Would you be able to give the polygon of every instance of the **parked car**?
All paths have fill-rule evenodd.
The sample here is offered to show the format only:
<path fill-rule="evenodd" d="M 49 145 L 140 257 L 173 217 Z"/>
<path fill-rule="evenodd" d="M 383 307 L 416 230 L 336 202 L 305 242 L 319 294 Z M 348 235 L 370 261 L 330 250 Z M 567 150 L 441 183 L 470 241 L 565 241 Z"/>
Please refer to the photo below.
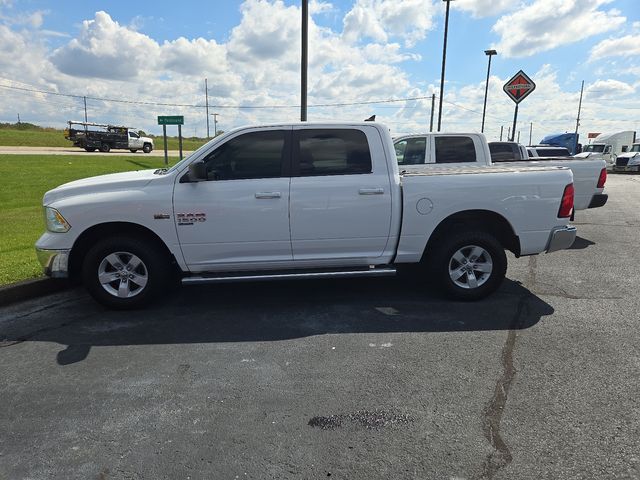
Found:
<path fill-rule="evenodd" d="M 529 157 L 542 158 L 548 158 L 569 157 L 572 155 L 568 148 L 559 146 L 547 145 L 535 145 L 533 146 L 528 146 L 526 147 Z"/>
<path fill-rule="evenodd" d="M 599 207 L 607 203 L 608 196 L 604 191 L 606 180 L 606 165 L 603 160 L 577 159 L 570 157 L 529 157 L 528 149 L 515 142 L 492 142 L 488 145 L 484 135 L 471 133 L 430 133 L 400 137 L 395 139 L 396 155 L 401 168 L 410 171 L 449 167 L 470 167 L 474 166 L 493 167 L 503 166 L 508 162 L 509 167 L 526 168 L 546 166 L 560 166 L 570 168 L 573 173 L 575 192 L 575 210 Z M 559 147 L 549 147 L 553 149 L 560 148 L 566 152 L 566 149 Z"/>
<path fill-rule="evenodd" d="M 73 145 L 84 149 L 89 152 L 93 152 L 99 150 L 102 152 L 108 152 L 112 149 L 127 149 L 134 153 L 141 149 L 144 153 L 150 153 L 154 147 L 153 139 L 140 135 L 132 129 L 128 127 L 93 123 L 68 121 L 68 127 L 64 132 L 65 138 L 73 142 Z M 75 125 L 80 128 L 74 128 Z"/>
<path fill-rule="evenodd" d="M 382 124 L 365 122 L 349 124 L 282 124 L 240 128 L 217 137 L 171 168 L 112 174 L 70 182 L 46 193 L 43 200 L 47 230 L 36 243 L 37 254 L 48 275 L 80 277 L 94 299 L 112 308 L 133 308 L 165 294 L 173 272 L 179 275 L 184 285 L 236 281 L 394 275 L 403 265 L 419 265 L 424 277 L 434 279 L 453 297 L 469 301 L 485 297 L 501 285 L 507 266 L 505 248 L 520 256 L 551 252 L 572 246 L 577 230 L 568 223 L 573 210 L 573 179 L 570 169 L 541 167 L 524 169 L 507 167 L 437 169 L 400 175 L 389 130 Z"/>

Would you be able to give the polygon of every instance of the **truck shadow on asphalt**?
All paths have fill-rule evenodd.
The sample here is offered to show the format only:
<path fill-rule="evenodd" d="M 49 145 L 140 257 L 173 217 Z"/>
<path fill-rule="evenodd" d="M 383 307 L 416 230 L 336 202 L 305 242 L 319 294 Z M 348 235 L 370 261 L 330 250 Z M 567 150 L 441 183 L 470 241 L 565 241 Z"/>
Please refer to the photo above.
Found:
<path fill-rule="evenodd" d="M 57 354 L 57 364 L 66 365 L 84 360 L 94 346 L 111 346 L 232 342 L 257 342 L 287 340 L 325 334 L 492 331 L 529 328 L 554 311 L 551 306 L 515 281 L 506 280 L 500 290 L 485 300 L 469 303 L 451 301 L 405 279 L 361 279 L 353 280 L 232 284 L 182 288 L 164 300 L 144 310 L 124 312 L 106 310 L 84 295 L 35 315 L 32 321 L 16 322 L 15 332 L 0 332 L 0 339 L 4 345 L 31 341 L 54 342 L 68 346 Z"/>
<path fill-rule="evenodd" d="M 577 236 L 573 244 L 569 249 L 572 250 L 580 250 L 585 249 L 595 244 L 596 243 L 592 241 L 579 236 Z"/>

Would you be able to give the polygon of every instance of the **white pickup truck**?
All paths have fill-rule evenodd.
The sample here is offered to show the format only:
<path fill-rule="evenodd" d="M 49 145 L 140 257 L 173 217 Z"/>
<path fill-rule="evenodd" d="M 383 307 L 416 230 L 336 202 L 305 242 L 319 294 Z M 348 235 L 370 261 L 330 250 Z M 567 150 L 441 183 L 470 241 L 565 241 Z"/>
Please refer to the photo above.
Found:
<path fill-rule="evenodd" d="M 606 181 L 606 163 L 602 160 L 563 158 L 530 158 L 524 148 L 515 142 L 492 142 L 492 151 L 483 134 L 475 133 L 430 133 L 424 134 L 403 136 L 394 139 L 396 154 L 401 170 L 410 171 L 423 171 L 435 168 L 451 167 L 494 166 L 504 166 L 507 161 L 509 166 L 520 167 L 563 166 L 572 169 L 575 191 L 575 210 L 600 207 L 606 204 L 609 195 L 603 193 Z"/>
<path fill-rule="evenodd" d="M 54 277 L 79 276 L 95 299 L 112 308 L 133 308 L 167 292 L 167 284 L 176 272 L 184 285 L 235 281 L 393 275 L 401 265 L 419 264 L 425 277 L 436 279 L 452 297 L 469 300 L 482 298 L 500 286 L 507 269 L 505 249 L 524 256 L 571 247 L 577 230 L 568 224 L 573 208 L 572 172 L 564 167 L 443 169 L 400 175 L 389 131 L 384 125 L 371 123 L 333 124 L 299 123 L 240 128 L 217 137 L 169 169 L 149 170 L 106 175 L 70 182 L 46 193 L 43 200 L 47 230 L 36 243 L 36 251 L 46 273 Z"/>

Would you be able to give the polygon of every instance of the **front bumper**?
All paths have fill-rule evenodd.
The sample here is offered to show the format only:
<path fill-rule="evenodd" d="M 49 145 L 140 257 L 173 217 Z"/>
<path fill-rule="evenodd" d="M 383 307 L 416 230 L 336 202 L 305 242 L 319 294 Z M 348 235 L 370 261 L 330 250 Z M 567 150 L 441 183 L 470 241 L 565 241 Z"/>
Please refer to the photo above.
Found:
<path fill-rule="evenodd" d="M 69 256 L 70 250 L 55 250 L 43 249 L 36 247 L 36 251 L 37 257 L 43 268 L 45 274 L 53 278 L 68 278 L 69 274 Z"/>
<path fill-rule="evenodd" d="M 614 164 L 612 168 L 614 172 L 639 172 L 640 170 L 640 165 L 629 165 L 619 166 Z"/>
<path fill-rule="evenodd" d="M 594 194 L 588 207 L 589 208 L 596 208 L 604 206 L 607 202 L 608 198 L 608 194 L 600 193 L 598 194 Z"/>
<path fill-rule="evenodd" d="M 574 243 L 577 233 L 577 228 L 569 225 L 568 226 L 558 227 L 554 228 L 550 235 L 546 253 L 549 253 L 560 250 L 570 248 Z"/>

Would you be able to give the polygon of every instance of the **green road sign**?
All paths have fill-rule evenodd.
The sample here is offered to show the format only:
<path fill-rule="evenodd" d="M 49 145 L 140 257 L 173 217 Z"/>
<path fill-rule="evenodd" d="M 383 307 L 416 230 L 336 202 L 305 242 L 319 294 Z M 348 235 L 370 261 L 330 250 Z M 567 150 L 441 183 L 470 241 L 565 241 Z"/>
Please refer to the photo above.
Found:
<path fill-rule="evenodd" d="M 159 116 L 157 117 L 158 123 L 158 125 L 183 125 L 184 123 L 184 116 Z"/>

